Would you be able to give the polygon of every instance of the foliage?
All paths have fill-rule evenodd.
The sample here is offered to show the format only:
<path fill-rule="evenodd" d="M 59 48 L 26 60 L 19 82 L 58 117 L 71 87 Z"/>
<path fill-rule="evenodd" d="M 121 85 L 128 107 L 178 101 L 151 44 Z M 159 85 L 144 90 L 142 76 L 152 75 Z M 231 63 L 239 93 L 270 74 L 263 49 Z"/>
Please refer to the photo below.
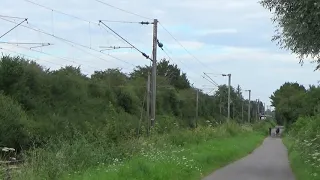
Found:
<path fill-rule="evenodd" d="M 241 157 L 250 152 L 261 142 L 264 136 L 251 128 L 250 125 L 241 126 L 235 123 L 231 123 L 213 128 L 207 127 L 203 127 L 192 130 L 181 129 L 167 134 L 159 135 L 155 135 L 148 138 L 141 137 L 124 141 L 116 145 L 105 142 L 103 137 L 92 142 L 90 135 L 83 136 L 79 134 L 78 138 L 68 141 L 62 139 L 58 141 L 54 140 L 45 147 L 30 151 L 26 158 L 27 162 L 24 165 L 21 173 L 16 174 L 16 179 L 49 179 L 89 179 L 90 174 L 93 179 L 105 179 L 104 177 L 115 179 L 119 178 L 122 179 L 134 178 L 139 179 L 153 179 L 153 175 L 161 179 L 174 179 L 180 175 L 185 178 L 190 175 L 199 178 L 202 173 L 206 173 L 219 166 Z M 189 168 L 191 164 L 194 168 Z M 184 171 L 177 171 L 179 169 Z"/>
<path fill-rule="evenodd" d="M 57 70 L 49 70 L 36 63 L 20 57 L 2 56 L 0 62 L 0 104 L 2 108 L 0 112 L 0 121 L 3 125 L 0 130 L 1 146 L 9 146 L 19 150 L 22 157 L 25 161 L 21 175 L 22 179 L 29 177 L 33 179 L 57 179 L 68 172 L 77 172 L 103 165 L 109 165 L 116 161 L 127 161 L 138 155 L 143 149 L 151 153 L 154 149 L 169 150 L 168 146 L 178 149 L 193 144 L 199 144 L 217 137 L 225 138 L 238 135 L 251 129 L 242 128 L 237 124 L 233 123 L 224 125 L 227 113 L 227 89 L 225 85 L 218 87 L 218 91 L 212 96 L 199 91 L 199 115 L 196 119 L 196 89 L 190 85 L 186 75 L 175 65 L 171 64 L 166 60 L 159 61 L 158 65 L 157 90 L 157 119 L 154 127 L 148 132 L 149 122 L 146 118 L 146 84 L 149 67 L 138 67 L 129 76 L 118 69 L 108 69 L 104 71 L 96 71 L 90 76 L 84 75 L 79 67 L 67 66 Z M 231 116 L 241 123 L 242 105 L 247 104 L 242 95 L 240 86 L 236 89 L 231 87 L 232 111 Z M 252 117 L 257 106 L 252 102 Z"/>
<path fill-rule="evenodd" d="M 67 66 L 53 71 L 20 57 L 2 56 L 0 63 L 0 90 L 5 97 L 2 101 L 14 116 L 10 116 L 3 111 L 1 120 L 2 124 L 10 122 L 10 127 L 15 127 L 13 131 L 2 129 L 3 137 L 2 141 L 4 146 L 12 145 L 17 149 L 27 149 L 31 145 L 37 147 L 44 147 L 52 139 L 58 139 L 72 140 L 80 135 L 89 135 L 93 140 L 97 137 L 103 137 L 108 144 L 117 144 L 124 140 L 147 135 L 148 123 L 146 119 L 146 86 L 148 67 L 138 67 L 129 76 L 118 69 L 108 69 L 104 71 L 96 71 L 90 77 L 82 73 L 79 67 Z M 153 131 L 157 133 L 168 133 L 180 128 L 194 128 L 196 122 L 204 126 L 208 125 L 207 120 L 211 123 L 224 122 L 227 114 L 227 99 L 226 86 L 220 86 L 217 93 L 212 96 L 199 92 L 199 117 L 196 121 L 196 91 L 190 84 L 185 74 L 175 65 L 166 60 L 158 62 L 157 115 L 157 124 Z M 241 119 L 241 105 L 244 101 L 239 87 L 237 93 L 233 87 L 231 91 L 232 107 L 232 118 Z M 17 140 L 11 139 L 16 136 L 24 136 Z"/>
<path fill-rule="evenodd" d="M 301 0 L 260 0 L 261 4 L 266 8 L 272 12 L 274 16 L 273 21 L 276 25 L 277 30 L 273 40 L 277 40 L 281 47 L 287 49 L 300 56 L 301 62 L 302 63 L 304 58 L 310 56 L 313 58 L 315 58 L 318 65 L 315 69 L 320 69 L 320 42 L 318 42 L 317 38 L 320 34 L 319 24 L 320 26 L 320 12 L 319 14 L 320 6 L 320 2 L 317 0 L 309 0 L 305 1 Z"/>
<path fill-rule="evenodd" d="M 152 152 L 146 152 L 139 156 L 135 157 L 129 161 L 112 166 L 106 167 L 99 167 L 94 169 L 90 169 L 79 175 L 75 174 L 75 175 L 66 176 L 65 179 L 69 180 L 74 179 L 106 179 L 108 178 L 117 180 L 124 179 L 164 179 L 175 179 L 179 180 L 190 179 L 199 179 L 204 177 L 208 173 L 234 160 L 242 157 L 253 150 L 262 140 L 262 136 L 251 134 L 250 135 L 225 138 L 222 142 L 216 139 L 210 140 L 208 142 L 197 145 L 190 145 L 184 148 L 178 148 L 167 150 L 156 150 Z"/>
<path fill-rule="evenodd" d="M 295 122 L 299 117 L 308 116 L 313 116 L 320 112 L 319 110 L 320 104 L 320 87 L 310 86 L 308 90 L 303 86 L 296 83 L 285 83 L 277 90 L 271 96 L 272 104 L 275 108 L 276 118 L 279 124 L 287 124 L 289 125 Z"/>
<path fill-rule="evenodd" d="M 32 122 L 28 121 L 27 117 L 26 115 L 18 104 L 8 97 L 7 97 L 2 94 L 0 94 L 0 117 L 1 121 L 0 132 L 0 147 L 8 146 L 9 147 L 16 147 L 19 145 L 23 146 L 27 146 L 30 141 L 28 134 L 28 127 Z"/>
<path fill-rule="evenodd" d="M 289 132 L 284 142 L 288 146 L 291 165 L 298 179 L 308 179 L 313 180 L 319 179 L 320 171 L 319 172 L 320 152 L 319 153 L 320 145 L 320 118 L 319 114 L 320 100 L 320 87 L 310 86 L 308 89 L 297 83 L 285 83 L 271 95 L 272 104 L 275 108 L 276 116 L 278 123 L 285 124 Z"/>
<path fill-rule="evenodd" d="M 289 151 L 290 155 L 289 156 L 292 160 L 292 165 L 293 169 L 296 174 L 298 179 L 307 179 L 314 180 L 319 179 L 320 171 L 319 172 L 320 166 L 320 123 L 320 115 L 312 117 L 304 118 L 302 117 L 298 119 L 298 121 L 293 124 L 287 138 L 285 142 L 289 147 Z"/>

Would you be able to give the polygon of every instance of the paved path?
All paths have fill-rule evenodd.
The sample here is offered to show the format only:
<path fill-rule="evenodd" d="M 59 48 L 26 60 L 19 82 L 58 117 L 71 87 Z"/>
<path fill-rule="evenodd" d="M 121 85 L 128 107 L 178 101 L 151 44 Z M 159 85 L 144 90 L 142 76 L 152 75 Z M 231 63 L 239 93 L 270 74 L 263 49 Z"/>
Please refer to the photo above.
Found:
<path fill-rule="evenodd" d="M 295 180 L 294 176 L 290 168 L 288 160 L 286 147 L 283 144 L 281 139 L 277 138 L 267 138 L 262 145 L 251 154 L 246 157 L 227 166 L 215 172 L 204 179 L 205 180 Z"/>

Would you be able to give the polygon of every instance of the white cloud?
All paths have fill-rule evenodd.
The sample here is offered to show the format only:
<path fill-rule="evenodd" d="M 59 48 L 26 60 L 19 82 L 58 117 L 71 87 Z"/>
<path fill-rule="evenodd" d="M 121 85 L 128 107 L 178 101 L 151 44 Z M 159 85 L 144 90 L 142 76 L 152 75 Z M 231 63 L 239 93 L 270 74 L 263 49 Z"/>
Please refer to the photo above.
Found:
<path fill-rule="evenodd" d="M 234 29 L 231 28 L 227 29 L 206 29 L 197 31 L 196 34 L 201 35 L 219 34 L 233 34 L 238 32 L 237 29 Z"/>

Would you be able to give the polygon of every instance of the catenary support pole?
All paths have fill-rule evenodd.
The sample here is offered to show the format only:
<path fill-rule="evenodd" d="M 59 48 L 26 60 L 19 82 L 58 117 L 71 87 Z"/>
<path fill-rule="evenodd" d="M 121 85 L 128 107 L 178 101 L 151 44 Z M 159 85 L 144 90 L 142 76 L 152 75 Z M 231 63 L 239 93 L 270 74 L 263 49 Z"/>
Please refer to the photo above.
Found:
<path fill-rule="evenodd" d="M 152 61 L 152 90 L 151 107 L 151 126 L 154 126 L 156 118 L 156 86 L 157 68 L 157 50 L 158 44 L 157 34 L 158 20 L 156 19 L 154 19 L 153 28 L 153 44 Z"/>
<path fill-rule="evenodd" d="M 149 136 L 150 134 L 150 128 L 151 124 L 150 117 L 150 94 L 151 96 L 150 89 L 150 84 L 151 86 L 150 81 L 150 74 L 148 71 L 148 75 L 147 88 L 147 113 L 146 117 L 147 121 L 147 132 Z"/>

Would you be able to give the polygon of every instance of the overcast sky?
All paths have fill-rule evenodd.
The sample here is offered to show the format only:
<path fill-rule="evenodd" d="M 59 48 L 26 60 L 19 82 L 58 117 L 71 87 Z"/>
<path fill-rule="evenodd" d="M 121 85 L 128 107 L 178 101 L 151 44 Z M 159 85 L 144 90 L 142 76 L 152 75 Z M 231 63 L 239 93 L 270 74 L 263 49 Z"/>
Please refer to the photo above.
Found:
<path fill-rule="evenodd" d="M 217 74 L 232 73 L 232 86 L 240 85 L 244 89 L 252 89 L 252 99 L 259 99 L 269 105 L 269 96 L 285 82 L 298 82 L 304 85 L 317 84 L 318 79 L 318 72 L 313 72 L 315 65 L 308 63 L 301 67 L 296 56 L 278 48 L 275 42 L 271 42 L 274 29 L 270 19 L 271 14 L 267 11 L 255 0 L 163 0 L 159 1 L 151 0 L 102 0 L 105 2 L 118 7 L 152 19 L 157 18 L 160 22 L 193 56 L 186 52 L 160 25 L 158 31 L 158 39 L 164 44 L 166 51 L 171 58 L 171 62 L 177 64 L 188 76 L 191 82 L 197 87 L 208 91 L 211 87 L 210 83 L 202 78 L 203 72 L 208 73 L 219 84 L 226 84 L 228 79 Z M 12 51 L 28 55 L 44 66 L 56 69 L 65 65 L 81 66 L 85 74 L 89 74 L 96 70 L 119 67 L 125 72 L 130 72 L 137 65 L 147 65 L 150 61 L 142 57 L 137 51 L 128 49 L 112 51 L 104 51 L 105 55 L 99 52 L 101 50 L 100 46 L 116 46 L 129 47 L 125 43 L 117 38 L 103 27 L 98 25 L 99 20 L 126 21 L 150 21 L 150 20 L 121 11 L 93 0 L 30 0 L 50 8 L 46 9 L 33 4 L 24 0 L 1 0 L 0 15 L 28 18 L 28 24 L 24 22 L 24 26 L 40 29 L 47 34 L 42 33 L 20 26 L 0 39 L 3 42 L 33 42 L 50 43 L 54 45 L 40 48 L 34 48 L 35 52 L 27 49 L 32 45 L 15 46 L 6 44 L 0 44 L 1 52 L 7 53 Z M 104 22 L 147 54 L 151 55 L 152 49 L 152 25 Z M 18 19 L 0 17 L 0 36 L 22 20 Z M 169 57 L 159 48 L 158 59 Z M 51 36 L 51 35 L 71 41 L 83 46 L 74 45 Z M 74 16 L 80 19 L 65 15 L 49 9 L 57 10 Z M 249 97 L 246 92 L 245 98 Z"/>

